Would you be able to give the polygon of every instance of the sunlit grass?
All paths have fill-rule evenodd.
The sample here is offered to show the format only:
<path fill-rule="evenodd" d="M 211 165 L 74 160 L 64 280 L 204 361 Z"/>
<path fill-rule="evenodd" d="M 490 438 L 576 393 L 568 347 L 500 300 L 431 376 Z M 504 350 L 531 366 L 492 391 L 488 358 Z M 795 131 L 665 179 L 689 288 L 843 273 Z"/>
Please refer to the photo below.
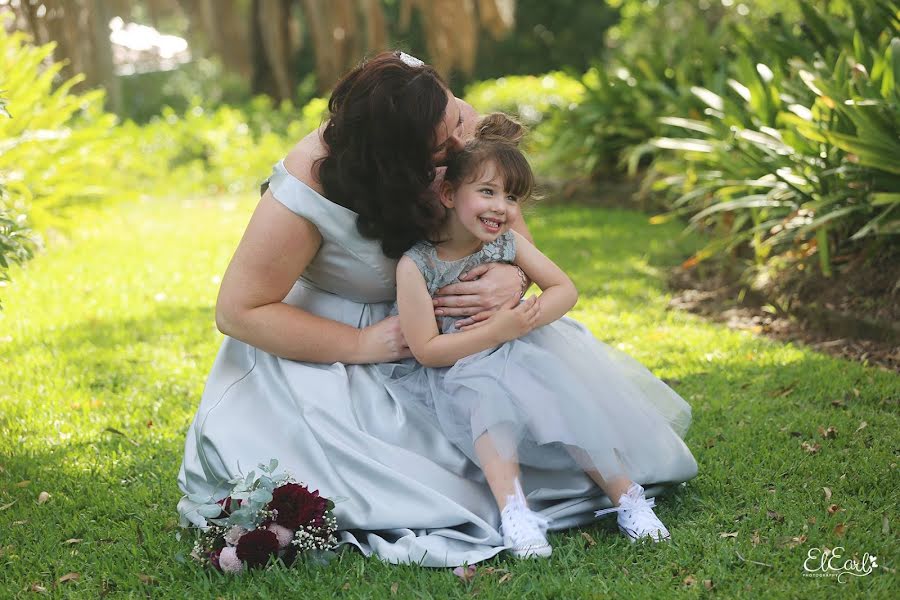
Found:
<path fill-rule="evenodd" d="M 500 558 L 486 564 L 512 573 L 482 571 L 467 585 L 446 570 L 387 566 L 348 551 L 326 568 L 275 570 L 234 579 L 207 573 L 189 561 L 190 542 L 176 539 L 176 476 L 184 437 L 220 340 L 212 319 L 219 279 L 254 205 L 251 197 L 234 200 L 159 201 L 121 206 L 81 218 L 69 242 L 59 243 L 13 276 L 14 284 L 1 290 L 5 305 L 0 327 L 0 597 L 23 595 L 35 584 L 55 594 L 94 598 L 105 595 L 176 597 L 390 597 L 395 582 L 398 597 L 437 598 L 477 595 L 482 598 L 668 597 L 676 592 L 727 597 L 889 597 L 897 591 L 896 556 L 898 410 L 899 385 L 897 375 L 707 323 L 690 314 L 667 311 L 664 272 L 698 246 L 696 240 L 680 239 L 678 225 L 650 226 L 644 214 L 573 207 L 541 207 L 528 218 L 539 245 L 571 273 L 582 294 L 573 316 L 588 325 L 599 338 L 630 353 L 675 387 L 694 407 L 694 424 L 686 439 L 700 465 L 699 477 L 660 501 L 659 514 L 675 535 L 673 544 L 635 547 L 615 532 L 613 518 L 584 530 L 553 534 L 554 556 L 549 562 L 520 563 Z M 844 546 L 846 555 L 878 555 L 877 572 L 846 582 L 803 576 L 803 563 L 810 548 Z M 834 426 L 837 438 L 825 439 L 817 430 Z M 71 571 L 81 575 L 76 581 L 56 583 Z M 803 442 L 821 446 L 814 454 L 803 450 Z M 41 491 L 50 492 L 49 502 L 37 504 Z"/>

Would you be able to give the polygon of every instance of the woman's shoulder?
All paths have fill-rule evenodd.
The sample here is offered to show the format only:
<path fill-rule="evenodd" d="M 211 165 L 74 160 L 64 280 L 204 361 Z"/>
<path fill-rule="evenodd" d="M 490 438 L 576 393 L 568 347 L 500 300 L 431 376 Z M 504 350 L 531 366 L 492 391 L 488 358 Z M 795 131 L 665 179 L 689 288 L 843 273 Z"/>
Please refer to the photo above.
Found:
<path fill-rule="evenodd" d="M 327 151 L 321 134 L 324 130 L 325 123 L 319 128 L 309 133 L 292 148 L 285 157 L 283 161 L 285 169 L 292 176 L 319 194 L 323 194 L 323 188 L 317 177 L 316 168 L 317 161 L 326 155 Z"/>

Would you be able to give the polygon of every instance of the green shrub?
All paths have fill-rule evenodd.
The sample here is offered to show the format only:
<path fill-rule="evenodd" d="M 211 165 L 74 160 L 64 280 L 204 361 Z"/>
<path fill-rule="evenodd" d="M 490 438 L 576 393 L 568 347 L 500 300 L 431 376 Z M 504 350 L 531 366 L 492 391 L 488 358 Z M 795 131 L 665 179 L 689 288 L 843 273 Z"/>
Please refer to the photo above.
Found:
<path fill-rule="evenodd" d="M 43 66 L 52 51 L 52 45 L 33 47 L 23 33 L 0 31 L 0 90 L 7 94 L 8 108 L 14 118 L 0 119 L 0 168 L 11 205 L 22 205 L 33 223 L 45 226 L 69 206 L 118 195 L 125 190 L 123 175 L 116 167 L 115 159 L 122 151 L 115 134 L 115 117 L 102 111 L 103 91 L 93 91 L 83 94 L 73 94 L 70 89 L 83 78 L 78 76 L 54 88 L 54 81 L 62 66 L 58 63 Z"/>
<path fill-rule="evenodd" d="M 576 78 L 561 72 L 552 72 L 542 75 L 508 76 L 476 83 L 466 87 L 464 99 L 481 113 L 502 112 L 515 116 L 531 130 L 526 140 L 526 150 L 533 156 L 535 169 L 540 172 L 548 171 L 553 165 L 551 149 L 561 135 L 561 115 L 582 103 L 585 91 L 584 85 Z"/>
<path fill-rule="evenodd" d="M 21 263 L 27 260 L 32 256 L 34 241 L 31 236 L 31 231 L 27 226 L 27 221 L 21 207 L 10 204 L 4 185 L 4 179 L 0 173 L 0 287 L 5 286 L 9 279 L 8 271 L 11 263 Z M 10 118 L 4 97 L 0 96 L 0 118 Z"/>
<path fill-rule="evenodd" d="M 719 94 L 699 85 L 691 92 L 706 104 L 705 119 L 661 117 L 660 121 L 674 135 L 654 139 L 651 145 L 670 152 L 654 162 L 654 187 L 670 196 L 674 213 L 691 215 L 692 224 L 706 226 L 716 234 L 711 243 L 694 257 L 694 261 L 749 246 L 757 268 L 747 272 L 752 275 L 765 265 L 782 266 L 817 255 L 822 273 L 830 277 L 833 252 L 849 251 L 858 242 L 877 236 L 892 236 L 900 233 L 900 108 L 896 83 L 900 73 L 900 42 L 896 17 L 883 1 L 847 0 L 838 14 L 831 14 L 804 1 L 802 26 L 783 21 L 760 36 L 737 26 L 732 32 L 745 51 L 732 63 L 726 89 Z"/>

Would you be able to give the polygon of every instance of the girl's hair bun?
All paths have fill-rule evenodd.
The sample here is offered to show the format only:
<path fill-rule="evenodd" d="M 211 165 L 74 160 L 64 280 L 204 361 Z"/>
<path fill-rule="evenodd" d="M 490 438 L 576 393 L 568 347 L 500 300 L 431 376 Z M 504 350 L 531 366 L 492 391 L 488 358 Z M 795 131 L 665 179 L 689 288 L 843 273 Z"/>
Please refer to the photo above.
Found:
<path fill-rule="evenodd" d="M 504 141 L 517 146 L 525 135 L 525 127 L 505 114 L 500 112 L 490 114 L 484 117 L 476 124 L 475 139 Z"/>

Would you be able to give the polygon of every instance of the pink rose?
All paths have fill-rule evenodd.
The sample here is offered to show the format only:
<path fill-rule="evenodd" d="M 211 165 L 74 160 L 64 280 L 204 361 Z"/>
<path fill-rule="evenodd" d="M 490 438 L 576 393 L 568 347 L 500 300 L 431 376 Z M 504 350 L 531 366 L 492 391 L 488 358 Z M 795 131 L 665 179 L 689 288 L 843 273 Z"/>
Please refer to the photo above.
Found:
<path fill-rule="evenodd" d="M 270 523 L 266 526 L 268 530 L 275 534 L 279 545 L 279 549 L 283 549 L 289 546 L 294 536 L 294 531 L 276 523 Z"/>
<path fill-rule="evenodd" d="M 234 547 L 224 547 L 219 554 L 218 561 L 220 568 L 227 573 L 240 573 L 244 570 L 244 565 L 237 555 L 237 549 Z"/>

